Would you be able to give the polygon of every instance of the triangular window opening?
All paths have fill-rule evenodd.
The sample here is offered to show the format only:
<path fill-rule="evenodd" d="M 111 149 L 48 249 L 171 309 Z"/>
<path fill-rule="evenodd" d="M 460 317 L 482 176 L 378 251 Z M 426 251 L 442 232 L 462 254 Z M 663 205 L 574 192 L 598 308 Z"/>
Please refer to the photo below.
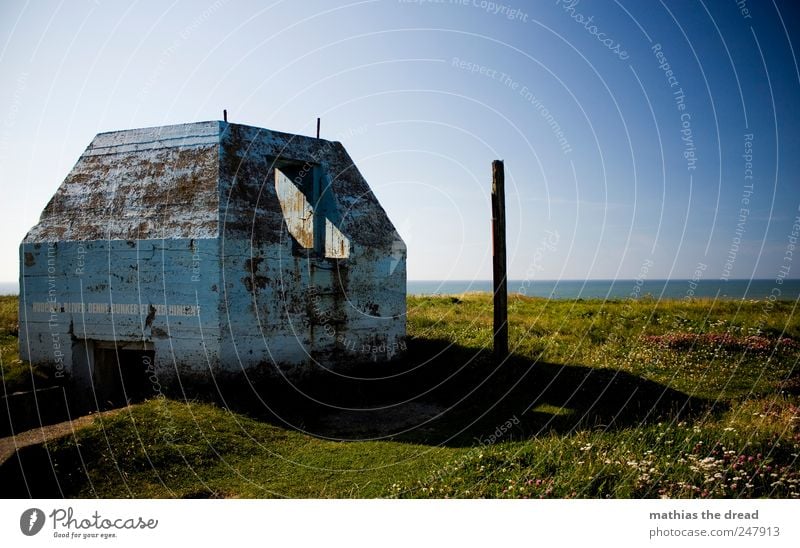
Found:
<path fill-rule="evenodd" d="M 279 159 L 275 159 L 273 163 L 274 167 L 276 192 L 288 230 L 300 248 L 327 258 L 345 259 L 350 256 L 350 242 L 339 229 L 335 220 L 336 208 L 323 169 L 317 164 Z"/>

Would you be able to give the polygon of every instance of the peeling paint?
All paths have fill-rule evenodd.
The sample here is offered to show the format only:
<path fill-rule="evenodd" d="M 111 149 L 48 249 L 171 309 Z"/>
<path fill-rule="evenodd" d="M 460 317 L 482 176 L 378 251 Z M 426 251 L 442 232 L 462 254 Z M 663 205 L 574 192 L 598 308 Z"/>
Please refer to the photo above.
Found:
<path fill-rule="evenodd" d="M 20 246 L 21 269 L 20 348 L 22 358 L 38 364 L 60 360 L 75 384 L 90 390 L 96 359 L 108 360 L 107 344 L 140 348 L 163 386 L 180 378 L 210 381 L 209 372 L 216 376 L 278 372 L 305 376 L 317 364 L 328 369 L 345 363 L 393 360 L 405 346 L 405 244 L 340 143 L 215 121 L 100 134 L 94 139 L 45 208 L 38 224 L 31 229 Z M 57 356 L 52 342 L 57 335 L 63 347 Z M 126 353 L 126 368 L 137 362 Z"/>

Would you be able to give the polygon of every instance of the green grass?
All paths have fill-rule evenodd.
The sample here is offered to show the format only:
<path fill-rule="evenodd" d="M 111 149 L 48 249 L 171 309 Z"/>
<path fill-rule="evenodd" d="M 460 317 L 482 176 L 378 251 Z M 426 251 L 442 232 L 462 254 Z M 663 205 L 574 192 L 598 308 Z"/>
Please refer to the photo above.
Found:
<path fill-rule="evenodd" d="M 733 352 L 700 343 L 684 353 L 658 347 L 643 341 L 645 336 L 675 333 L 730 333 L 738 337 L 761 336 L 775 342 L 780 336 L 800 340 L 800 315 L 793 313 L 793 302 L 777 302 L 771 309 L 758 301 L 724 301 L 696 300 L 691 302 L 642 300 L 638 301 L 584 301 L 550 300 L 511 296 L 509 305 L 510 347 L 517 354 L 551 363 L 574 364 L 625 371 L 699 396 L 728 398 L 773 392 L 779 382 L 796 370 L 797 352 L 780 348 L 775 352 Z M 466 295 L 455 305 L 449 297 L 415 297 L 409 299 L 409 333 L 417 337 L 449 340 L 470 348 L 491 348 L 492 309 L 490 299 L 482 295 Z"/>
<path fill-rule="evenodd" d="M 449 453 L 446 449 L 393 442 L 336 442 L 322 440 L 232 413 L 210 404 L 184 404 L 164 399 L 155 399 L 132 407 L 81 432 L 79 439 L 80 453 L 90 469 L 90 484 L 78 467 L 59 478 L 72 494 L 80 496 L 120 497 L 373 497 L 386 496 L 394 481 L 410 482 L 418 478 L 421 471 L 443 465 Z M 76 465 L 77 452 L 72 441 L 61 441 L 51 446 L 64 465 Z"/>
<path fill-rule="evenodd" d="M 350 391 L 371 404 L 438 386 L 421 399 L 448 411 L 424 427 L 377 441 L 361 441 L 343 425 L 324 430 L 324 413 L 310 407 L 286 406 L 309 431 L 351 441 L 332 441 L 287 428 L 273 418 L 225 409 L 213 404 L 157 398 L 123 410 L 47 447 L 67 496 L 148 497 L 800 497 L 800 412 L 797 395 L 800 324 L 790 302 L 769 306 L 762 302 L 551 301 L 516 297 L 510 299 L 510 345 L 515 356 L 499 367 L 491 360 L 491 300 L 484 294 L 458 297 L 409 297 L 409 363 L 416 368 L 406 384 Z M 325 381 L 318 394 L 346 401 L 347 389 Z"/>
<path fill-rule="evenodd" d="M 634 429 L 611 431 L 579 431 L 569 436 L 550 434 L 523 442 L 512 442 L 475 448 L 457 455 L 435 475 L 393 487 L 395 495 L 405 497 L 444 497 L 579 498 L 680 497 L 797 497 L 800 490 L 800 472 L 797 467 L 798 437 L 796 432 L 798 407 L 790 405 L 783 406 L 761 401 L 752 402 L 738 410 L 714 419 L 694 422 L 659 423 Z"/>
<path fill-rule="evenodd" d="M 49 386 L 50 382 L 45 368 L 37 367 L 32 368 L 30 364 L 22 362 L 19 358 L 17 333 L 18 313 L 18 296 L 0 296 L 0 374 L 2 374 L 2 389 L 0 395 L 13 393 L 17 391 L 30 390 L 34 385 Z"/>

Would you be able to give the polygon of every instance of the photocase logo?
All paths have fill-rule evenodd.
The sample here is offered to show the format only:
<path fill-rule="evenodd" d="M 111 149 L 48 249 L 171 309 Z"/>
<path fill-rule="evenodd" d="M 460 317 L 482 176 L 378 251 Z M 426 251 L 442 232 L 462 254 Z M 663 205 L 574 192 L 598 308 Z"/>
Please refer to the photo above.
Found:
<path fill-rule="evenodd" d="M 45 514 L 41 509 L 35 508 L 30 508 L 22 513 L 20 519 L 20 529 L 23 534 L 27 536 L 33 536 L 40 532 L 45 523 Z"/>

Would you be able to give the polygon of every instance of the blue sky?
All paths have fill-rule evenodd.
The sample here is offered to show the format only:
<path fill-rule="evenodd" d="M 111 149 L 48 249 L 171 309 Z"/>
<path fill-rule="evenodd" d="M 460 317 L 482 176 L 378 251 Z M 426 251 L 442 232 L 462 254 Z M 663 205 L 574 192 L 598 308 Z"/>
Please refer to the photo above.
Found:
<path fill-rule="evenodd" d="M 489 2 L 484 0 L 323 2 L 253 2 L 202 0 L 195 2 L 2 2 L 0 15 L 0 173 L 5 196 L 0 205 L 0 282 L 17 279 L 17 245 L 93 136 L 102 131 L 221 118 L 227 107 L 230 121 L 312 135 L 317 115 L 322 117 L 322 137 L 343 141 L 409 246 L 409 279 L 488 279 L 491 275 L 489 190 L 492 159 L 506 160 L 510 277 L 520 279 L 635 278 L 645 267 L 649 278 L 689 278 L 701 264 L 705 278 L 771 278 L 788 265 L 790 278 L 800 276 L 800 254 L 793 266 L 787 248 L 800 204 L 799 73 L 794 47 L 800 44 L 800 9 L 791 2 L 585 1 Z"/>

